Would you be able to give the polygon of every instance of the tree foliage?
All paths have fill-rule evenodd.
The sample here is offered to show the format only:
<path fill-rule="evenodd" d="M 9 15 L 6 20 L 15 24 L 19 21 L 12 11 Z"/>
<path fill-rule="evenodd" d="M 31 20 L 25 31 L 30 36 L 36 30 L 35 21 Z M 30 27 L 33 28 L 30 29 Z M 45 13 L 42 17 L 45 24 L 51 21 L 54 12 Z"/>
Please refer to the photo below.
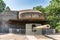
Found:
<path fill-rule="evenodd" d="M 47 20 L 48 20 L 52 21 L 50 23 L 53 29 L 54 28 L 59 27 L 55 25 L 59 25 L 57 24 L 60 20 L 60 15 L 59 17 L 60 13 L 60 0 L 53 0 L 51 1 L 50 2 L 49 6 L 46 7 L 45 12 L 50 14 L 49 15 L 47 18 Z"/>
<path fill-rule="evenodd" d="M 4 11 L 5 10 L 10 10 L 9 6 L 6 6 L 6 5 L 3 0 L 0 0 L 0 13 Z"/>
<path fill-rule="evenodd" d="M 1 13 L 4 9 L 5 10 L 6 5 L 3 0 L 0 0 L 0 11 Z"/>
<path fill-rule="evenodd" d="M 39 7 L 41 6 L 35 7 L 33 7 L 33 9 L 38 10 L 45 13 L 49 15 L 49 16 L 46 17 L 46 20 L 50 21 L 51 28 L 60 29 L 60 24 L 59 25 L 56 23 L 60 23 L 60 4 L 60 0 L 51 0 L 49 5 L 45 8 L 41 7 L 43 6 Z M 58 26 L 57 27 L 57 25 L 58 25 Z"/>
<path fill-rule="evenodd" d="M 10 10 L 9 6 L 7 6 L 5 10 Z"/>
<path fill-rule="evenodd" d="M 44 12 L 46 10 L 41 6 L 37 6 L 32 8 L 34 9 L 32 10 L 36 10 Z"/>

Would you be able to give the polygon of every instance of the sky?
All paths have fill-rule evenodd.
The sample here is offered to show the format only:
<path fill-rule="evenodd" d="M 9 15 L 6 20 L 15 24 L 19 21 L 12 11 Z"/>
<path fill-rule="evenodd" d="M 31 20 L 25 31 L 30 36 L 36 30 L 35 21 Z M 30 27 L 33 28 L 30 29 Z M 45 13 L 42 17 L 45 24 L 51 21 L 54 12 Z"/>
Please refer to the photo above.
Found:
<path fill-rule="evenodd" d="M 50 2 L 50 0 L 3 0 L 7 6 L 9 6 L 11 10 L 21 10 L 28 9 L 32 9 L 33 7 L 42 5 L 44 7 L 48 6 Z"/>

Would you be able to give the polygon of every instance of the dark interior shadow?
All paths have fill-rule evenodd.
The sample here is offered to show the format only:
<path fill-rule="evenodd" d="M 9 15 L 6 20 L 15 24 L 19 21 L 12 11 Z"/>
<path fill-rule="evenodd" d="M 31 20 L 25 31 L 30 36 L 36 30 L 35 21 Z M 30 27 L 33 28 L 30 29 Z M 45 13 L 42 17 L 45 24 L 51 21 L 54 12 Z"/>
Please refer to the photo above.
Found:
<path fill-rule="evenodd" d="M 9 34 L 7 33 L 0 33 L 0 35 Z"/>

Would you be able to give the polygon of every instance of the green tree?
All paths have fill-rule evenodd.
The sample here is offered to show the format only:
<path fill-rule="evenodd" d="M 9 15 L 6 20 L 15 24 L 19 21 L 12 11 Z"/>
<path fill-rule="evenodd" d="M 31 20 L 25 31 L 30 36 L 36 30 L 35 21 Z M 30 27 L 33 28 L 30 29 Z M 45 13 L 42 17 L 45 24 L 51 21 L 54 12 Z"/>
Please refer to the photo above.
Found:
<path fill-rule="evenodd" d="M 59 29 L 60 29 L 59 26 L 60 28 L 60 25 L 56 24 L 60 22 L 60 0 L 51 0 L 49 5 L 45 8 L 41 7 L 43 6 L 39 6 L 33 7 L 34 10 L 38 10 L 42 12 L 47 14 L 49 16 L 46 16 L 46 20 L 49 21 L 50 21 L 51 28 Z M 58 26 L 57 27 L 57 25 L 58 25 Z"/>
<path fill-rule="evenodd" d="M 54 29 L 58 29 L 56 30 L 60 31 L 60 22 L 59 22 L 55 25 L 58 26 Z"/>
<path fill-rule="evenodd" d="M 32 8 L 34 9 L 32 10 L 36 10 L 40 11 L 44 13 L 45 11 L 45 9 L 41 6 L 37 6 Z"/>
<path fill-rule="evenodd" d="M 60 0 L 51 0 L 49 6 L 46 7 L 45 10 L 46 13 L 50 15 L 47 17 L 47 20 L 51 21 L 50 22 L 50 26 L 51 24 L 52 28 L 59 28 L 60 24 L 59 26 L 55 26 L 59 24 L 57 24 L 60 20 L 60 15 L 59 17 L 60 13 Z"/>
<path fill-rule="evenodd" d="M 5 10 L 10 10 L 9 6 L 7 6 Z"/>
<path fill-rule="evenodd" d="M 3 0 L 0 0 L 0 11 L 1 13 L 4 9 L 5 10 L 6 5 Z"/>

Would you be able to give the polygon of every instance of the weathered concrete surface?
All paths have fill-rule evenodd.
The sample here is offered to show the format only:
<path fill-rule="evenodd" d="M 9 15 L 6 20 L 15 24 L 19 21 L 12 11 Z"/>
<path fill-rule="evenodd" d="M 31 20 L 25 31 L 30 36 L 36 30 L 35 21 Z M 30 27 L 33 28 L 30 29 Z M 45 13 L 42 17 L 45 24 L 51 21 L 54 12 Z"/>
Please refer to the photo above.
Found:
<path fill-rule="evenodd" d="M 37 35 L 35 36 L 35 35 L 20 35 L 20 34 L 12 34 L 12 33 L 9 33 L 9 34 L 3 34 L 3 35 L 0 35 L 0 40 L 60 40 L 60 35 L 47 35 L 48 37 L 45 37 L 44 35 Z M 50 38 L 49 38 L 50 37 Z"/>
<path fill-rule="evenodd" d="M 10 34 L 6 34 L 0 35 L 0 40 L 28 40 L 26 36 L 24 35 L 14 34 L 8 33 Z"/>

